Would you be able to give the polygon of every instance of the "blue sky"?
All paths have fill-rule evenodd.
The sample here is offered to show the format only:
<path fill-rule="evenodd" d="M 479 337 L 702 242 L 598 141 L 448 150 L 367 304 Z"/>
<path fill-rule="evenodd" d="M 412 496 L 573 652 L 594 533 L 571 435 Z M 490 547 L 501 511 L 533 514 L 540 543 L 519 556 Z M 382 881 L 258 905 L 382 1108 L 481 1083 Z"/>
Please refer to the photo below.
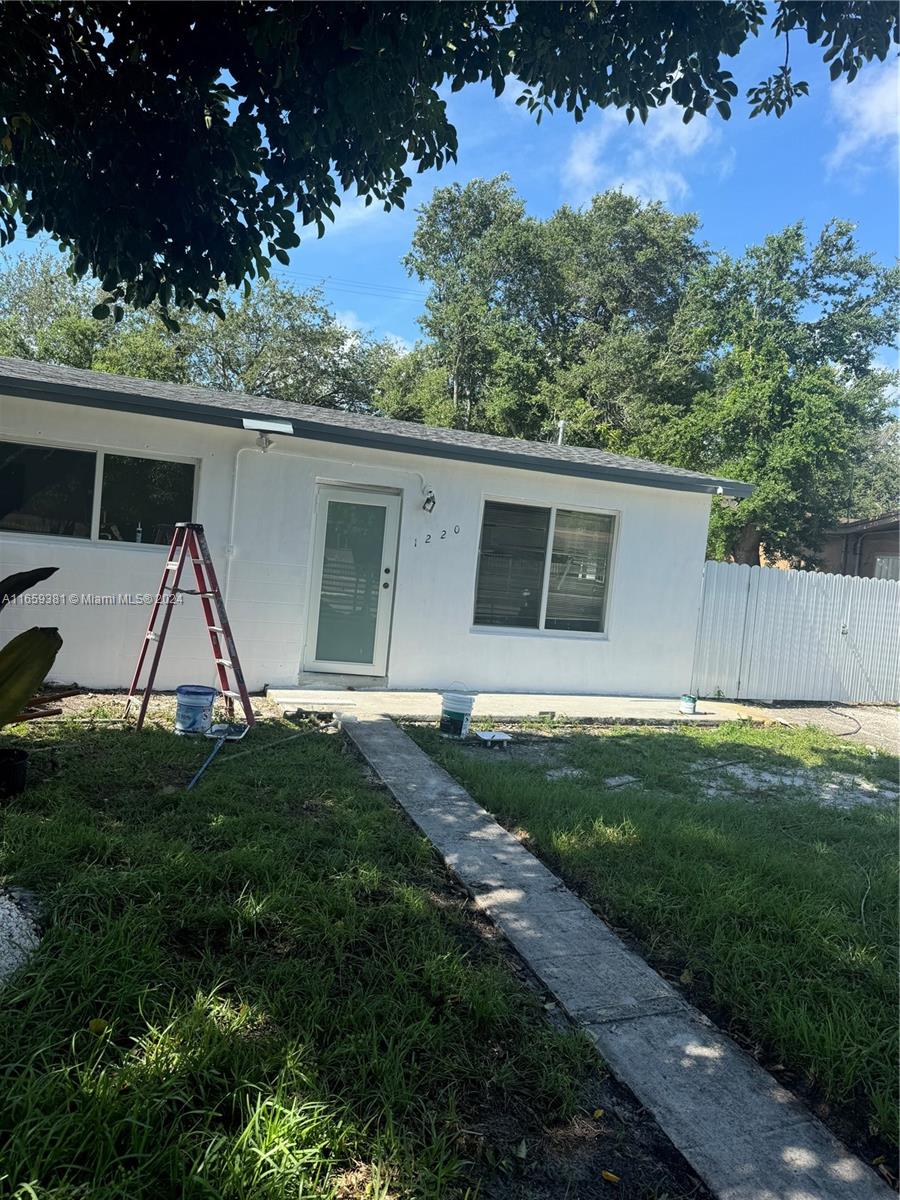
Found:
<path fill-rule="evenodd" d="M 898 249 L 898 73 L 897 58 L 867 66 L 853 84 L 830 82 L 819 52 L 795 40 L 790 53 L 795 76 L 809 81 L 811 96 L 800 99 L 784 118 L 749 117 L 745 100 L 736 101 L 731 121 L 697 117 L 686 127 L 672 105 L 651 114 L 647 126 L 627 125 L 622 114 L 590 110 L 580 126 L 567 113 L 546 114 L 540 126 L 515 101 L 510 88 L 498 101 L 486 87 L 471 86 L 448 98 L 448 110 L 460 136 L 459 164 L 415 176 L 406 209 L 386 213 L 376 204 L 367 208 L 350 196 L 323 239 L 305 238 L 282 273 L 300 287 L 320 282 L 334 308 L 348 323 L 412 343 L 420 333 L 415 319 L 421 310 L 424 288 L 406 275 L 400 261 L 409 245 L 417 205 L 427 201 L 436 187 L 506 172 L 533 216 L 545 217 L 562 204 L 582 205 L 597 191 L 618 186 L 645 199 L 660 199 L 677 211 L 697 211 L 708 244 L 735 253 L 788 224 L 802 219 L 814 233 L 833 215 L 857 222 L 861 244 L 887 262 L 895 260 Z M 742 92 L 780 65 L 784 46 L 768 37 L 747 46 L 732 68 Z"/>

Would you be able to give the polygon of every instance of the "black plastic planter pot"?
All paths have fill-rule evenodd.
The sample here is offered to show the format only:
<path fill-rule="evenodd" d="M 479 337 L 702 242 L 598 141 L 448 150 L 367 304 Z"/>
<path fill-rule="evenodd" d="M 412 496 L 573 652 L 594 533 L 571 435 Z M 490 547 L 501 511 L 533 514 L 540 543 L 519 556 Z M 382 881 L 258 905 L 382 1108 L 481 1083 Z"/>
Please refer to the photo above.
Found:
<path fill-rule="evenodd" d="M 0 798 L 6 798 L 17 795 L 23 791 L 26 785 L 28 756 L 27 751 L 17 748 L 0 748 Z"/>

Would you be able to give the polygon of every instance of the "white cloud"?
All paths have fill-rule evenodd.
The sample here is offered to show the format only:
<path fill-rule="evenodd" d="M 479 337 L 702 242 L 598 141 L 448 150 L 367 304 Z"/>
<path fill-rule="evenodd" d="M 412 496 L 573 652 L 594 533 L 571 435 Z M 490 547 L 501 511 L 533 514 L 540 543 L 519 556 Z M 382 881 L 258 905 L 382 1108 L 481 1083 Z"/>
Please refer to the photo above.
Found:
<path fill-rule="evenodd" d="M 405 354 L 412 350 L 414 343 L 405 337 L 387 330 L 380 332 L 373 327 L 372 323 L 365 320 L 353 309 L 335 310 L 335 317 L 340 324 L 353 333 L 364 333 L 379 337 L 391 344 L 399 352 Z"/>
<path fill-rule="evenodd" d="M 614 130 L 608 113 L 601 113 L 599 122 L 591 128 L 585 128 L 575 133 L 572 140 L 570 151 L 563 169 L 563 178 L 578 203 L 590 198 L 591 194 L 597 189 L 597 183 L 602 173 L 601 157 L 613 135 Z"/>
<path fill-rule="evenodd" d="M 574 135 L 563 171 L 563 181 L 574 204 L 588 203 L 594 194 L 605 189 L 620 189 L 644 201 L 658 200 L 670 204 L 686 197 L 691 189 L 685 171 L 689 163 L 704 151 L 704 168 L 706 156 L 721 140 L 720 128 L 712 119 L 696 116 L 688 125 L 683 122 L 681 109 L 671 104 L 650 112 L 646 126 L 636 120 L 631 126 L 621 111 L 603 110 L 591 124 Z M 732 148 L 716 160 L 716 170 L 729 174 L 734 165 L 734 152 Z"/>
<path fill-rule="evenodd" d="M 900 119 L 900 68 L 892 57 L 886 64 L 866 68 L 854 83 L 839 82 L 832 86 L 831 103 L 833 118 L 839 130 L 836 142 L 825 160 L 828 172 L 832 173 L 851 163 L 855 170 L 871 166 L 871 157 L 883 150 L 898 152 L 898 123 Z"/>
<path fill-rule="evenodd" d="M 341 325 L 350 330 L 356 332 L 368 332 L 371 326 L 361 318 L 355 310 L 351 309 L 335 310 L 335 318 Z"/>
<path fill-rule="evenodd" d="M 732 146 L 726 149 L 719 159 L 717 170 L 717 177 L 721 183 L 731 177 L 735 170 L 737 159 L 737 153 L 735 148 Z"/>
<path fill-rule="evenodd" d="M 343 193 L 340 205 L 334 208 L 334 223 L 324 220 L 327 236 L 349 231 L 385 215 L 382 202 L 375 199 L 367 206 L 365 202 L 365 197 L 360 197 L 350 193 Z"/>

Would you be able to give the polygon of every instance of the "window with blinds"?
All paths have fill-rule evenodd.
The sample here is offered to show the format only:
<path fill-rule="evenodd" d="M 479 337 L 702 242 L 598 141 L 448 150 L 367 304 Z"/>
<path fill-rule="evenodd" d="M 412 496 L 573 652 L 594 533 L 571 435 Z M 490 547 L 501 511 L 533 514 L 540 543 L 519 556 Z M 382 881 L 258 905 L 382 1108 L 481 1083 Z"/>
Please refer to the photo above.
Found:
<path fill-rule="evenodd" d="M 480 543 L 474 614 L 474 625 L 600 633 L 605 632 L 608 588 L 615 518 L 606 514 L 489 501 L 485 504 Z"/>
<path fill-rule="evenodd" d="M 548 535 L 551 511 L 546 508 L 490 502 L 485 503 L 481 535 L 474 619 L 475 625 L 538 628 L 539 624 Z"/>
<path fill-rule="evenodd" d="M 549 629 L 595 632 L 604 632 L 607 586 L 614 522 L 613 516 L 585 512 L 558 510 L 556 514 L 550 563 L 544 628 Z"/>

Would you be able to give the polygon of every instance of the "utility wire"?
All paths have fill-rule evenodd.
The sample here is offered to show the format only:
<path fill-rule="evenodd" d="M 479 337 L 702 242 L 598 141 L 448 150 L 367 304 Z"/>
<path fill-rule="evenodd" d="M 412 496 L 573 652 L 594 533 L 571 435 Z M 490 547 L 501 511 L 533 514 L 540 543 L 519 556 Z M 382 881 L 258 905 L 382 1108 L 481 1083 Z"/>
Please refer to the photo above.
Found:
<path fill-rule="evenodd" d="M 401 288 L 395 285 L 346 279 L 328 275 L 316 275 L 312 273 L 298 271 L 291 268 L 276 268 L 276 274 L 303 281 L 308 280 L 325 290 L 342 292 L 355 295 L 363 295 L 400 300 L 422 302 L 427 296 L 428 292 Z"/>

